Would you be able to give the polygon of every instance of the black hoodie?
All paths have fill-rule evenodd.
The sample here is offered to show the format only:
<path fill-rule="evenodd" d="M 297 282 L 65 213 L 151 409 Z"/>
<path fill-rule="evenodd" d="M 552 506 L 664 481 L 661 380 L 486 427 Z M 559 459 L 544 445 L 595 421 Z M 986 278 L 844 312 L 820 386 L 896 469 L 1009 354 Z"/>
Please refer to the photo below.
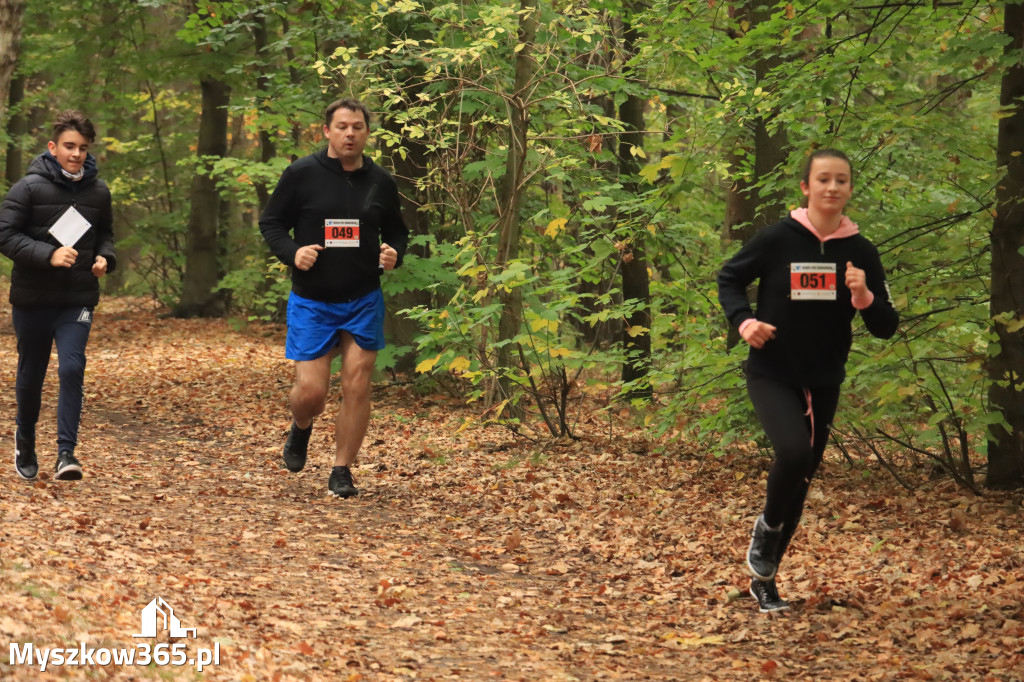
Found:
<path fill-rule="evenodd" d="M 719 300 L 730 322 L 737 327 L 755 315 L 747 298 L 746 286 L 758 279 L 756 319 L 776 326 L 775 338 L 767 341 L 761 349 L 751 347 L 747 367 L 748 372 L 807 388 L 841 384 L 845 376 L 845 367 L 852 340 L 851 324 L 856 311 L 851 301 L 851 293 L 844 283 L 847 261 L 865 271 L 867 288 L 874 294 L 873 303 L 859 311 L 869 332 L 878 338 L 889 338 L 896 332 L 899 319 L 890 299 L 884 271 L 876 249 L 866 237 L 856 233 L 856 226 L 845 236 L 823 240 L 791 217 L 762 229 L 723 267 L 718 276 Z M 835 268 L 835 292 L 831 299 L 801 299 L 792 297 L 794 275 L 790 265 L 795 263 Z"/>
<path fill-rule="evenodd" d="M 397 187 L 391 175 L 364 155 L 362 167 L 352 172 L 344 171 L 339 159 L 328 157 L 326 148 L 292 163 L 283 173 L 260 219 L 260 229 L 272 252 L 292 270 L 292 291 L 305 298 L 325 302 L 341 302 L 354 300 L 380 288 L 379 254 L 381 242 L 386 243 L 397 251 L 400 266 L 407 247 L 407 229 L 402 218 Z M 300 247 L 314 244 L 325 245 L 325 220 L 359 220 L 359 247 L 330 247 L 320 251 L 314 266 L 305 272 L 294 267 L 295 254 Z"/>
<path fill-rule="evenodd" d="M 48 150 L 31 160 L 26 175 L 11 188 L 0 207 L 0 251 L 14 262 L 9 300 L 12 305 L 21 307 L 38 306 L 53 307 L 94 306 L 98 303 L 100 290 L 98 278 L 91 271 L 96 255 L 103 256 L 107 261 L 107 273 L 112 272 L 116 266 L 113 244 L 111 194 L 106 184 L 99 178 L 95 158 L 90 154 L 83 165 L 83 178 L 75 182 L 63 175 L 58 160 Z M 61 244 L 47 231 L 72 205 L 92 225 L 73 247 L 79 254 L 71 268 L 55 267 L 50 264 L 50 257 Z"/>

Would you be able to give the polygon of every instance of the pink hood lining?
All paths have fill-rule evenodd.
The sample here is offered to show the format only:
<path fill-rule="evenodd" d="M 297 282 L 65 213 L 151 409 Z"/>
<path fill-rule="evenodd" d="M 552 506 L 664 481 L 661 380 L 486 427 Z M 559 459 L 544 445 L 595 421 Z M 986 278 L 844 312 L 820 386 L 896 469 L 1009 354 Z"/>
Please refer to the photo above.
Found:
<path fill-rule="evenodd" d="M 838 239 L 855 235 L 859 233 L 858 225 L 843 214 L 838 228 L 830 235 L 822 237 L 809 218 L 807 208 L 799 208 L 791 211 L 790 217 L 805 227 L 823 243 L 832 239 Z M 862 310 L 870 306 L 874 299 L 874 294 L 869 289 L 866 294 L 859 297 L 853 295 L 851 302 L 855 309 Z"/>
<path fill-rule="evenodd" d="M 859 233 L 858 225 L 846 216 L 842 215 L 839 227 L 832 234 L 823 237 L 809 219 L 807 208 L 799 208 L 791 211 L 790 216 L 810 231 L 822 242 L 833 239 L 837 239 L 852 236 Z"/>

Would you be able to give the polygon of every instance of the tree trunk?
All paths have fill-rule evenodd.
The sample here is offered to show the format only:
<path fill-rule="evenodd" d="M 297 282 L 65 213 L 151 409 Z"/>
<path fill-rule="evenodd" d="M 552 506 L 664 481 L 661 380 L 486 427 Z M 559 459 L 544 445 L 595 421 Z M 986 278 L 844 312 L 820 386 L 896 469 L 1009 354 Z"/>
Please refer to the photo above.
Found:
<path fill-rule="evenodd" d="M 752 131 L 744 131 L 739 137 L 734 148 L 728 154 L 731 167 L 738 170 L 741 158 L 740 151 L 753 152 L 753 177 L 736 179 L 727 188 L 725 222 L 723 232 L 724 240 L 738 239 L 744 244 L 762 227 L 778 220 L 784 208 L 784 195 L 779 191 L 772 193 L 758 191 L 757 183 L 775 171 L 786 162 L 789 144 L 785 131 L 781 129 L 771 134 L 769 127 L 773 114 L 769 112 L 766 116 L 755 119 Z M 772 6 L 760 0 L 752 0 L 741 9 L 736 21 L 747 20 L 752 28 L 759 23 L 769 19 Z M 762 85 L 772 70 L 782 64 L 782 58 L 776 55 L 762 53 L 751 55 L 757 84 Z"/>
<path fill-rule="evenodd" d="M 645 229 L 636 229 L 628 248 L 622 255 L 622 294 L 625 301 L 638 303 L 639 307 L 630 314 L 621 337 L 627 356 L 622 366 L 621 378 L 624 383 L 639 382 L 637 386 L 628 392 L 628 397 L 650 398 L 652 394 L 651 386 L 642 381 L 647 377 L 651 358 L 651 339 L 650 284 L 644 239 Z M 631 93 L 620 106 L 618 116 L 627 131 L 620 136 L 617 151 L 619 173 L 624 190 L 633 195 L 640 193 L 637 179 L 639 172 L 639 164 L 631 152 L 632 147 L 642 148 L 643 140 L 645 99 Z M 623 21 L 624 56 L 628 60 L 637 54 L 638 32 L 631 21 Z M 628 2 L 623 8 L 632 15 L 635 8 Z"/>
<path fill-rule="evenodd" d="M 253 18 L 253 29 L 254 47 L 257 57 L 261 59 L 267 58 L 268 55 L 264 54 L 268 45 L 268 36 L 266 24 L 266 16 L 261 13 Z M 277 152 L 273 137 L 265 127 L 261 126 L 258 134 L 261 162 L 266 163 L 273 159 Z M 261 70 L 256 80 L 258 98 L 264 102 L 270 95 L 269 90 L 270 82 L 267 70 Z M 259 205 L 259 212 L 262 213 L 269 199 L 271 192 L 266 183 L 261 181 L 255 184 Z M 261 112 L 266 108 L 261 105 L 257 107 Z"/>
<path fill-rule="evenodd" d="M 24 98 L 25 88 L 25 80 L 23 76 L 12 79 L 17 60 L 20 43 L 24 5 L 23 0 L 0 0 L 0 121 L 10 110 L 15 110 Z M 6 184 L 8 189 L 23 176 L 24 170 L 23 150 L 19 146 L 22 137 L 27 133 L 28 125 L 27 117 L 19 110 L 16 115 L 8 117 L 7 124 L 8 141 L 5 163 Z"/>
<path fill-rule="evenodd" d="M 380 126 L 402 141 L 403 154 L 391 151 L 387 162 L 391 165 L 398 186 L 403 218 L 409 231 L 410 241 L 416 237 L 430 234 L 429 214 L 418 209 L 431 201 L 416 182 L 427 175 L 429 151 L 423 140 L 406 136 L 403 131 L 403 124 L 394 116 L 381 117 Z M 415 373 L 416 360 L 415 343 L 424 330 L 418 322 L 402 315 L 397 311 L 422 306 L 430 306 L 432 301 L 431 290 L 416 287 L 390 294 L 384 323 L 386 338 L 397 346 L 408 346 L 411 350 L 395 358 L 394 371 L 410 375 Z M 427 87 L 423 77 L 427 67 L 417 61 L 405 64 L 393 75 L 397 81 L 405 84 L 405 97 L 392 105 L 394 114 L 402 114 L 406 102 L 415 102 Z M 432 27 L 423 24 L 412 15 L 389 18 L 386 24 L 389 35 L 409 40 L 429 40 L 433 38 Z M 430 256 L 429 245 L 411 244 L 407 254 L 426 259 Z M 440 241 L 445 236 L 435 231 L 434 236 Z"/>
<path fill-rule="evenodd" d="M 0 0 L 0 120 L 2 120 L 8 100 L 10 84 L 16 67 L 22 31 L 22 19 L 25 6 L 24 0 Z"/>
<path fill-rule="evenodd" d="M 1007 4 L 1005 10 L 1004 31 L 1011 41 L 1005 48 L 1005 55 L 1015 58 L 1002 77 L 1000 102 L 1006 114 L 998 120 L 997 165 L 999 172 L 1006 172 L 996 189 L 996 212 L 990 237 L 992 258 L 990 311 L 998 341 L 998 351 L 988 362 L 990 409 L 1002 415 L 1010 430 L 1000 425 L 990 425 L 987 442 L 988 468 L 986 487 L 1007 489 L 1024 487 L 1024 353 L 1024 330 L 1019 328 L 1024 314 L 1024 257 L 1020 254 L 1024 243 L 1024 158 L 1019 155 L 1024 146 L 1024 69 L 1016 58 L 1024 48 L 1024 4 Z"/>
<path fill-rule="evenodd" d="M 785 129 L 780 128 L 774 133 L 770 132 L 770 122 L 776 113 L 770 112 L 763 117 L 758 117 L 755 122 L 753 134 L 755 155 L 754 160 L 754 182 L 760 182 L 785 165 L 789 144 Z M 776 222 L 780 217 L 784 209 L 784 194 L 780 189 L 773 192 L 761 191 L 757 190 L 757 207 L 752 222 L 752 233 L 764 226 Z M 782 58 L 772 53 L 762 53 L 756 55 L 754 66 L 757 84 L 763 84 L 772 70 L 783 64 Z M 753 0 L 748 7 L 752 25 L 769 20 L 774 9 L 774 4 L 759 0 Z"/>
<path fill-rule="evenodd" d="M 136 262 L 141 249 L 137 242 L 132 244 L 136 240 L 126 239 L 132 235 L 140 209 L 132 203 L 125 202 L 113 215 L 112 229 L 119 263 L 123 265 L 99 280 L 102 291 L 108 293 L 122 291 L 131 278 L 132 268 L 127 264 Z M 134 134 L 130 132 L 124 132 L 124 117 L 120 115 L 114 116 L 98 114 L 102 119 L 102 127 L 101 136 L 116 139 L 126 139 Z M 101 3 L 99 10 L 100 20 L 104 26 L 118 26 L 124 7 L 114 0 L 108 0 Z M 119 41 L 105 40 L 98 50 L 95 58 L 104 64 L 114 63 L 118 59 Z M 100 87 L 98 112 L 117 110 L 118 106 L 115 93 L 104 87 Z M 117 163 L 117 153 L 107 147 L 102 150 L 106 157 L 100 168 L 101 174 L 109 179 L 111 175 L 108 170 L 109 166 Z M 129 246 L 121 246 L 127 240 Z"/>
<path fill-rule="evenodd" d="M 11 81 L 9 93 L 7 128 L 8 140 L 5 162 L 5 175 L 8 189 L 24 175 L 24 152 L 20 145 L 28 130 L 28 118 L 19 108 L 24 98 L 25 88 L 25 79 L 22 75 Z"/>
<path fill-rule="evenodd" d="M 407 139 L 402 143 L 407 153 L 403 156 L 397 153 L 390 159 L 395 172 L 395 179 L 399 189 L 403 218 L 409 230 L 410 239 L 418 235 L 427 235 L 430 228 L 425 214 L 417 209 L 426 201 L 416 183 L 416 179 L 425 175 L 427 166 L 427 150 L 424 144 L 415 140 Z M 430 305 L 431 297 L 429 290 L 417 289 L 407 289 L 390 297 L 385 320 L 386 337 L 397 345 L 414 347 L 416 338 L 424 331 L 417 322 L 401 315 L 397 311 L 423 305 Z M 395 371 L 411 374 L 415 371 L 416 354 L 414 350 L 396 358 Z M 411 245 L 408 252 L 422 258 L 428 258 L 430 254 L 428 246 Z M 393 119 L 386 119 L 381 126 L 397 135 L 401 135 L 401 125 Z"/>
<path fill-rule="evenodd" d="M 504 268 L 519 255 L 521 232 L 519 213 L 521 186 L 525 172 L 528 118 L 527 89 L 536 71 L 537 65 L 534 55 L 537 26 L 536 15 L 537 9 L 536 0 L 520 0 L 520 15 L 518 43 L 524 46 L 516 55 L 514 92 L 507 102 L 509 117 L 509 139 L 505 172 L 499 191 L 498 204 L 499 216 L 497 225 L 499 234 L 498 245 L 497 268 Z M 500 368 L 508 370 L 513 367 L 511 340 L 517 336 L 521 328 L 522 310 L 521 291 L 513 285 L 507 292 L 504 288 L 499 290 L 499 299 L 503 306 L 499 322 L 496 362 Z M 499 382 L 499 390 L 505 400 L 513 394 L 511 382 L 503 378 Z"/>
<path fill-rule="evenodd" d="M 229 88 L 224 82 L 212 77 L 201 78 L 202 102 L 197 150 L 200 161 L 191 187 L 191 202 L 186 247 L 186 260 L 181 299 L 173 314 L 179 317 L 216 317 L 225 314 L 225 297 L 214 289 L 220 277 L 218 253 L 218 235 L 221 212 L 221 201 L 215 179 L 210 176 L 210 163 L 203 159 L 207 157 L 222 157 L 226 155 L 227 147 Z"/>
<path fill-rule="evenodd" d="M 726 207 L 722 238 L 723 245 L 731 250 L 730 241 L 737 240 L 745 244 L 762 227 L 775 222 L 780 218 L 785 206 L 783 192 L 763 192 L 758 189 L 758 183 L 779 169 L 787 160 L 789 143 L 784 128 L 772 133 L 769 126 L 772 114 L 755 119 L 752 134 L 741 134 L 734 148 L 727 155 L 731 168 L 738 171 L 742 157 L 740 150 L 753 151 L 752 177 L 746 178 L 737 174 L 726 190 Z M 771 71 L 782 63 L 782 58 L 771 54 L 755 54 L 753 63 L 757 84 L 763 83 Z M 749 21 L 752 26 L 770 18 L 771 6 L 759 0 L 751 0 L 738 16 Z M 727 338 L 727 345 L 730 349 L 741 340 L 737 330 L 730 327 Z M 756 298 L 756 287 L 752 286 L 748 293 L 752 301 Z"/>

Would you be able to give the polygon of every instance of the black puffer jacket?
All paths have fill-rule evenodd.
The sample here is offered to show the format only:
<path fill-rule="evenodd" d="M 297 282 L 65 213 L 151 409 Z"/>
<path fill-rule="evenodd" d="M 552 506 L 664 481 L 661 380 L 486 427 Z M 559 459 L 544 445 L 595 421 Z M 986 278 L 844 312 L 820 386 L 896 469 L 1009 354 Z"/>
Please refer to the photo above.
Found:
<path fill-rule="evenodd" d="M 113 245 L 111 195 L 107 185 L 99 178 L 95 159 L 89 154 L 83 167 L 84 177 L 76 182 L 65 177 L 56 158 L 47 151 L 32 160 L 26 175 L 11 188 L 0 207 L 0 251 L 14 262 L 9 300 L 12 305 L 22 307 L 39 306 L 56 307 L 95 306 L 99 299 L 99 280 L 91 271 L 96 255 L 103 256 L 107 261 L 107 273 L 112 272 L 116 266 Z M 73 247 L 79 253 L 72 268 L 60 268 L 50 265 L 50 258 L 60 244 L 47 230 L 73 205 L 92 225 Z"/>

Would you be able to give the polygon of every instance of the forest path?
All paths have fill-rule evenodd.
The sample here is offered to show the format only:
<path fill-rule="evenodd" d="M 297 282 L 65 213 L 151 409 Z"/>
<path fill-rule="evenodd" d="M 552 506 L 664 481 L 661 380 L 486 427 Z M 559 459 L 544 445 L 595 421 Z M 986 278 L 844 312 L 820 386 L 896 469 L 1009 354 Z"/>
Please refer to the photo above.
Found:
<path fill-rule="evenodd" d="M 80 482 L 52 481 L 56 361 L 48 377 L 38 438 L 43 476 L 32 484 L 16 478 L 12 462 L 16 349 L 8 318 L 0 320 L 0 411 L 9 417 L 0 433 L 4 462 L 0 480 L 0 679 L 406 680 L 413 679 L 636 680 L 867 679 L 1024 679 L 1024 570 L 1020 494 L 968 496 L 943 483 L 909 494 L 866 462 L 855 470 L 830 459 L 778 583 L 795 608 L 783 615 L 762 616 L 746 593 L 743 561 L 749 525 L 763 494 L 765 458 L 754 451 L 716 460 L 669 446 L 662 455 L 630 422 L 584 417 L 581 440 L 536 445 L 494 428 L 459 428 L 472 412 L 440 396 L 419 397 L 406 386 L 382 385 L 375 390 L 374 417 L 355 476 L 361 495 L 344 501 L 326 496 L 332 438 L 330 419 L 317 420 L 308 468 L 296 475 L 279 468 L 292 368 L 283 357 L 283 329 L 277 325 L 233 330 L 226 321 L 166 320 L 138 301 L 110 299 L 99 306 L 90 347 L 80 454 L 86 477 Z M 11 658 L 10 644 L 116 650 L 169 641 L 138 638 L 142 608 L 160 596 L 185 626 L 199 629 L 197 639 L 178 639 L 189 657 L 219 645 L 220 661 L 197 674 L 191 666 L 50 666 L 46 673 Z"/>

